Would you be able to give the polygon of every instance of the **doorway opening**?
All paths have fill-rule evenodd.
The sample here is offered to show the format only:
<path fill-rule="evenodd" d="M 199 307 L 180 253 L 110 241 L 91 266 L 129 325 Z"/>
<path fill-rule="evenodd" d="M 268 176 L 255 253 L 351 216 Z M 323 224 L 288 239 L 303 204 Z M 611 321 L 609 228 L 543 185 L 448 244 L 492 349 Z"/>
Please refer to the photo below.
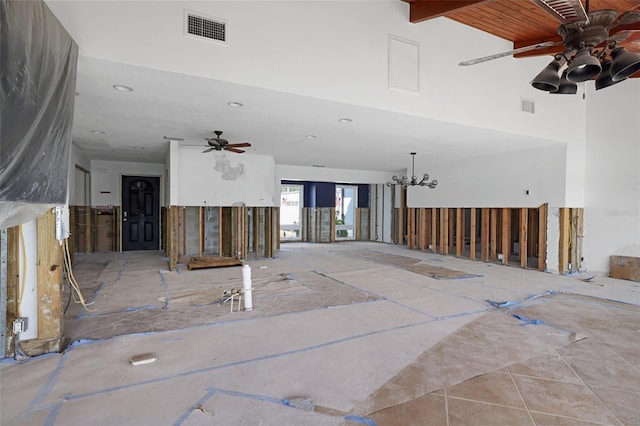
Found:
<path fill-rule="evenodd" d="M 281 185 L 280 225 L 280 241 L 302 241 L 302 210 L 304 195 L 304 185 L 286 185 Z"/>
<path fill-rule="evenodd" d="M 356 240 L 356 214 L 358 187 L 350 185 L 336 185 L 335 200 L 335 224 L 336 240 Z"/>

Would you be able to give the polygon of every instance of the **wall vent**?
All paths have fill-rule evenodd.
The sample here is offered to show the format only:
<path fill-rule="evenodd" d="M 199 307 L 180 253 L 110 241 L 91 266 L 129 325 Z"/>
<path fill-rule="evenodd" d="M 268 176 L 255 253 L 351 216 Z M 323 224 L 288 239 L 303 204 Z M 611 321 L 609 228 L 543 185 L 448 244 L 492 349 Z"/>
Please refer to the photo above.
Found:
<path fill-rule="evenodd" d="M 226 21 L 218 18 L 209 17 L 189 11 L 185 11 L 185 34 L 212 41 L 220 42 L 226 44 L 227 40 Z"/>
<path fill-rule="evenodd" d="M 525 99 L 521 99 L 521 111 L 524 112 L 528 113 L 535 114 L 535 102 L 530 100 Z"/>

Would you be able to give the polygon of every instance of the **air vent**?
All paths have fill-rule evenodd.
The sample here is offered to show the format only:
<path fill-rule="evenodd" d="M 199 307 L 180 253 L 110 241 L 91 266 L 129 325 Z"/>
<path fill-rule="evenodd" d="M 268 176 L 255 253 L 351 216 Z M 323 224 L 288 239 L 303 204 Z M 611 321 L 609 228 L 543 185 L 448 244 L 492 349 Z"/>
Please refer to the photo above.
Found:
<path fill-rule="evenodd" d="M 185 11 L 185 34 L 208 40 L 224 43 L 226 44 L 227 39 L 226 28 L 226 22 L 222 19 L 203 16 L 203 15 L 187 11 Z"/>
<path fill-rule="evenodd" d="M 535 114 L 535 105 L 534 101 L 529 100 L 525 99 L 521 99 L 521 111 L 524 112 Z"/>

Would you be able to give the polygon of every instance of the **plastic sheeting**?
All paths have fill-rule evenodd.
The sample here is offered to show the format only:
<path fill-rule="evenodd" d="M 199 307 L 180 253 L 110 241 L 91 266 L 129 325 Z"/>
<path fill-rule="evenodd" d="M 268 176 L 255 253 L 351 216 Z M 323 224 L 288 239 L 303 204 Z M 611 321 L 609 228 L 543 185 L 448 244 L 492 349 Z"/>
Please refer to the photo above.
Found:
<path fill-rule="evenodd" d="M 0 0 L 0 224 L 0 228 L 14 226 L 37 217 L 52 205 L 63 205 L 67 203 L 68 181 L 78 48 L 76 44 L 45 4 L 40 1 L 20 1 Z"/>

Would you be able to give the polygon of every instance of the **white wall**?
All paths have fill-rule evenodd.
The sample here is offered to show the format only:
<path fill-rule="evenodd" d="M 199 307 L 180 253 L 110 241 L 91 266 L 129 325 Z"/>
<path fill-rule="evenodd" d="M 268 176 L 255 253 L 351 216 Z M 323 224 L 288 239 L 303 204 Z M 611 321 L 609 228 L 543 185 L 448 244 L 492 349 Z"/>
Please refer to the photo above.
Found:
<path fill-rule="evenodd" d="M 416 157 L 416 174 L 419 178 L 425 173 L 429 174 L 430 178 L 439 181 L 437 186 L 434 190 L 427 187 L 409 187 L 407 193 L 407 202 L 409 207 L 537 207 L 545 203 L 552 205 L 565 205 L 565 182 L 566 144 L 553 144 L 545 147 L 514 151 L 467 159 L 451 163 L 439 163 L 431 164 Z M 529 190 L 530 195 L 525 195 L 525 190 Z"/>
<path fill-rule="evenodd" d="M 509 132 L 568 142 L 584 129 L 583 101 L 577 96 L 552 96 L 532 88 L 528 83 L 551 59 L 547 57 L 516 59 L 509 57 L 469 67 L 458 67 L 460 61 L 512 49 L 510 42 L 443 18 L 413 24 L 409 22 L 409 4 L 399 1 L 220 1 L 210 2 L 164 1 L 160 2 L 132 1 L 123 2 L 101 1 L 73 2 L 47 1 L 49 6 L 80 46 L 80 54 L 123 63 L 199 76 L 312 97 Z M 419 93 L 389 89 L 389 35 L 401 37 L 419 44 Z M 183 21 L 185 9 L 227 21 L 228 45 L 223 45 L 184 36 Z M 520 98 L 536 101 L 536 114 L 521 114 Z M 149 19 L 150 7 L 154 18 Z"/>
<path fill-rule="evenodd" d="M 124 175 L 141 176 L 156 176 L 160 177 L 160 205 L 164 205 L 164 178 L 165 168 L 163 164 L 140 163 L 91 160 L 91 206 L 106 206 L 110 205 L 117 206 L 121 206 L 121 177 Z"/>
<path fill-rule="evenodd" d="M 609 256 L 614 255 L 640 256 L 640 79 L 635 79 L 598 91 L 588 91 L 586 154 L 585 207 L 584 266 L 590 270 L 607 274 L 609 270 Z"/>
<path fill-rule="evenodd" d="M 82 187 L 85 182 L 77 182 L 77 178 L 76 165 L 81 167 L 85 170 L 90 171 L 91 167 L 91 163 L 76 147 L 72 145 L 71 152 L 71 159 L 69 165 L 69 184 L 68 188 L 69 192 L 68 201 L 68 205 L 78 205 L 78 202 L 82 203 L 83 200 L 79 200 L 82 196 Z"/>
<path fill-rule="evenodd" d="M 177 179 L 177 204 L 183 206 L 231 206 L 244 205 L 252 207 L 273 206 L 279 206 L 280 185 L 275 178 L 275 162 L 272 156 L 245 154 L 238 154 L 226 152 L 213 152 L 203 155 L 200 148 L 196 149 L 186 147 L 178 149 L 177 168 L 177 174 L 172 169 L 172 180 Z"/>

